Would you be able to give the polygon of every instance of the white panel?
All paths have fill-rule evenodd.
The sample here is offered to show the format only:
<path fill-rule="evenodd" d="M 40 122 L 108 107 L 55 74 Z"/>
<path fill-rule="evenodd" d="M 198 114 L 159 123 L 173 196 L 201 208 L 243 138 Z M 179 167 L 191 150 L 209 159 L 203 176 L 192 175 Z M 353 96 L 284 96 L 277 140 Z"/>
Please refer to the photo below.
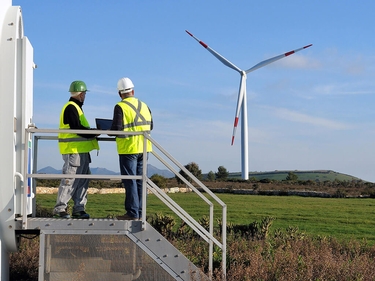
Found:
<path fill-rule="evenodd" d="M 16 150 L 16 157 L 17 161 L 16 169 L 23 175 L 32 171 L 32 164 L 31 151 L 32 145 L 30 136 L 25 144 L 25 129 L 29 127 L 32 122 L 33 114 L 33 72 L 34 68 L 33 55 L 33 49 L 27 37 L 22 37 L 17 45 L 19 49 L 17 53 L 19 57 L 18 61 L 20 73 L 19 78 L 21 79 L 17 79 L 17 100 L 16 105 L 17 127 L 18 127 L 16 135 L 17 142 L 16 146 L 20 148 Z M 25 190 L 17 187 L 16 196 L 16 214 L 24 214 L 25 210 L 27 215 L 32 213 L 32 198 L 34 197 L 31 186 L 31 179 L 25 180 L 24 185 Z M 24 195 L 22 191 L 27 191 L 27 209 L 23 210 Z M 29 154 L 28 163 L 25 163 L 25 153 Z"/>
<path fill-rule="evenodd" d="M 7 7 L 5 17 L 0 21 L 1 25 L 0 50 L 0 96 L 1 100 L 0 107 L 0 127 L 1 131 L 0 138 L 0 159 L 5 160 L 5 165 L 3 164 L 0 170 L 0 238 L 2 241 L 2 246 L 9 251 L 13 251 L 17 250 L 17 246 L 15 234 L 15 191 L 16 183 L 20 183 L 20 177 L 16 176 L 16 150 L 20 148 L 16 146 L 16 135 L 14 132 L 16 113 L 16 95 L 19 90 L 16 81 L 21 78 L 17 76 L 18 72 L 17 57 L 17 40 L 23 36 L 23 32 L 22 17 L 20 7 Z"/>
<path fill-rule="evenodd" d="M 5 78 L 3 75 L 6 70 L 5 58 L 6 54 L 5 54 L 3 46 L 5 42 L 7 33 L 3 30 L 5 23 L 5 16 L 8 10 L 11 5 L 11 0 L 0 0 L 0 96 L 1 100 L 0 107 L 0 120 L 7 104 L 3 101 L 4 92 L 7 88 L 4 84 Z M 6 239 L 2 237 L 5 235 L 1 229 L 0 230 L 0 262 L 1 266 L 0 273 L 0 280 L 9 280 L 9 269 L 8 254 L 6 250 Z M 3 219 L 7 217 L 4 213 L 4 208 L 7 204 L 8 199 L 9 201 L 9 196 L 6 198 L 0 198 L 0 219 L 2 223 Z M 2 186 L 10 181 L 9 179 L 3 180 L 4 173 L 0 172 L 0 185 L 1 197 L 3 197 L 2 192 Z M 6 155 L 0 150 L 0 155 L 1 159 L 9 159 L 2 157 Z M 4 146 L 3 139 L 0 133 L 0 140 L 1 146 Z M 6 225 L 1 223 L 0 228 L 2 228 Z M 2 127 L 2 123 L 0 121 L 0 128 Z M 4 163 L 1 168 L 3 171 Z M 5 172 L 10 170 L 8 168 Z M 12 163 L 10 162 L 7 166 Z"/>
<path fill-rule="evenodd" d="M 22 109 L 20 118 L 22 121 L 21 130 L 20 132 L 22 136 L 21 142 L 23 148 L 20 161 L 22 174 L 31 173 L 32 171 L 32 140 L 29 135 L 29 137 L 26 144 L 25 141 L 25 128 L 28 128 L 33 122 L 33 72 L 34 68 L 33 55 L 33 48 L 27 37 L 24 37 L 21 39 L 22 43 L 22 81 Z M 32 191 L 31 179 L 30 178 L 25 182 L 25 186 L 27 193 L 27 203 L 26 213 L 27 215 L 32 213 L 32 199 L 34 195 Z M 25 157 L 24 153 L 28 153 L 28 162 L 25 167 L 24 161 Z M 22 195 L 22 199 L 24 198 Z M 23 210 L 21 213 L 23 214 Z"/>
<path fill-rule="evenodd" d="M 5 17 L 6 12 L 9 6 L 10 7 L 12 4 L 12 0 L 0 0 L 0 26 L 2 26 L 3 21 Z M 0 39 L 1 37 L 1 28 L 0 30 Z"/>

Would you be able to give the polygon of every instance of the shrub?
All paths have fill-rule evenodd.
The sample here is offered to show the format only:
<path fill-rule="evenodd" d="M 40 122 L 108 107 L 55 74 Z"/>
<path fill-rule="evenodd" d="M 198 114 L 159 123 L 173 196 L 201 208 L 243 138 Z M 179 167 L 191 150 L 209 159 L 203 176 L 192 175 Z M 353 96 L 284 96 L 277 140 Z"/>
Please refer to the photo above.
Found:
<path fill-rule="evenodd" d="M 334 195 L 334 197 L 339 198 L 345 198 L 346 196 L 346 192 L 341 189 L 337 189 Z"/>
<path fill-rule="evenodd" d="M 9 258 L 10 267 L 9 268 L 9 274 L 10 280 L 25 281 L 38 281 L 39 253 L 39 240 L 37 236 L 26 235 L 21 237 L 19 251 L 14 253 L 10 253 Z"/>
<path fill-rule="evenodd" d="M 160 233 L 168 238 L 170 238 L 174 237 L 173 228 L 175 225 L 175 221 L 173 217 L 169 215 L 164 215 L 160 213 L 151 216 L 147 218 L 147 221 Z"/>
<path fill-rule="evenodd" d="M 272 181 L 270 179 L 266 178 L 264 179 L 262 179 L 258 182 L 263 183 L 271 183 Z"/>
<path fill-rule="evenodd" d="M 151 181 L 155 183 L 159 188 L 163 189 L 167 187 L 167 178 L 164 177 L 160 175 L 156 174 L 155 174 L 153 175 L 152 175 L 150 179 L 151 179 Z"/>

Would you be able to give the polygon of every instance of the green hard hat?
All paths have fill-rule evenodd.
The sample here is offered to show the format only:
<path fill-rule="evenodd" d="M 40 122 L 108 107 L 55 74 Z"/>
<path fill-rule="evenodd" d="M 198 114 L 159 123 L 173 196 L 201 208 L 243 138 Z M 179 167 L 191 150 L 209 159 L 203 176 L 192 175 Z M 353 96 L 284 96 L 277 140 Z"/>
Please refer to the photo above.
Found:
<path fill-rule="evenodd" d="M 69 92 L 79 92 L 88 91 L 86 85 L 83 81 L 73 81 L 70 85 Z"/>

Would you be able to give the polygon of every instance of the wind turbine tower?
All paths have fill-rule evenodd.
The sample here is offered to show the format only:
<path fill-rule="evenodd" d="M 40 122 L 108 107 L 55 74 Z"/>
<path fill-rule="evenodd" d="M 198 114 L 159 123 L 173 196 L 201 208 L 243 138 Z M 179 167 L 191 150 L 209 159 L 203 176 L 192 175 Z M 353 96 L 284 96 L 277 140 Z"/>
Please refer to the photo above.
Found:
<path fill-rule="evenodd" d="M 282 54 L 260 62 L 247 70 L 242 70 L 235 65 L 210 47 L 202 41 L 195 37 L 193 34 L 186 30 L 187 33 L 197 41 L 206 49 L 225 65 L 233 69 L 238 72 L 241 76 L 236 110 L 234 122 L 233 132 L 232 136 L 231 145 L 233 145 L 240 114 L 241 114 L 241 164 L 242 178 L 246 180 L 249 178 L 248 155 L 248 142 L 247 105 L 246 84 L 247 74 L 251 72 L 267 65 L 278 60 L 293 54 L 299 51 L 307 48 L 313 45 L 311 44 L 298 49 L 287 52 Z"/>

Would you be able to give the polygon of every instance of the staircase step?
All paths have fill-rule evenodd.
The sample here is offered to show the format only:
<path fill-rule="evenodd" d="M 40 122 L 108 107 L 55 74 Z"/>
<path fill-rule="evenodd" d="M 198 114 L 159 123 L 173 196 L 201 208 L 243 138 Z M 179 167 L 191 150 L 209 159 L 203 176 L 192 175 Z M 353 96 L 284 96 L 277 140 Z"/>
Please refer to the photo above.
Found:
<path fill-rule="evenodd" d="M 111 260 L 105 260 L 102 258 L 92 257 L 87 258 L 73 258 L 69 259 L 65 258 L 52 258 L 50 262 L 50 272 L 56 272 L 73 271 L 77 272 L 78 271 L 105 272 L 109 272 L 111 268 Z"/>
<path fill-rule="evenodd" d="M 110 272 L 83 272 L 85 271 L 79 272 L 51 272 L 49 276 L 49 280 L 60 281 L 75 280 L 86 281 L 101 281 L 105 280 L 116 281 L 125 281 L 136 280 L 140 276 L 141 272 L 139 269 L 137 272 L 133 273 Z"/>

